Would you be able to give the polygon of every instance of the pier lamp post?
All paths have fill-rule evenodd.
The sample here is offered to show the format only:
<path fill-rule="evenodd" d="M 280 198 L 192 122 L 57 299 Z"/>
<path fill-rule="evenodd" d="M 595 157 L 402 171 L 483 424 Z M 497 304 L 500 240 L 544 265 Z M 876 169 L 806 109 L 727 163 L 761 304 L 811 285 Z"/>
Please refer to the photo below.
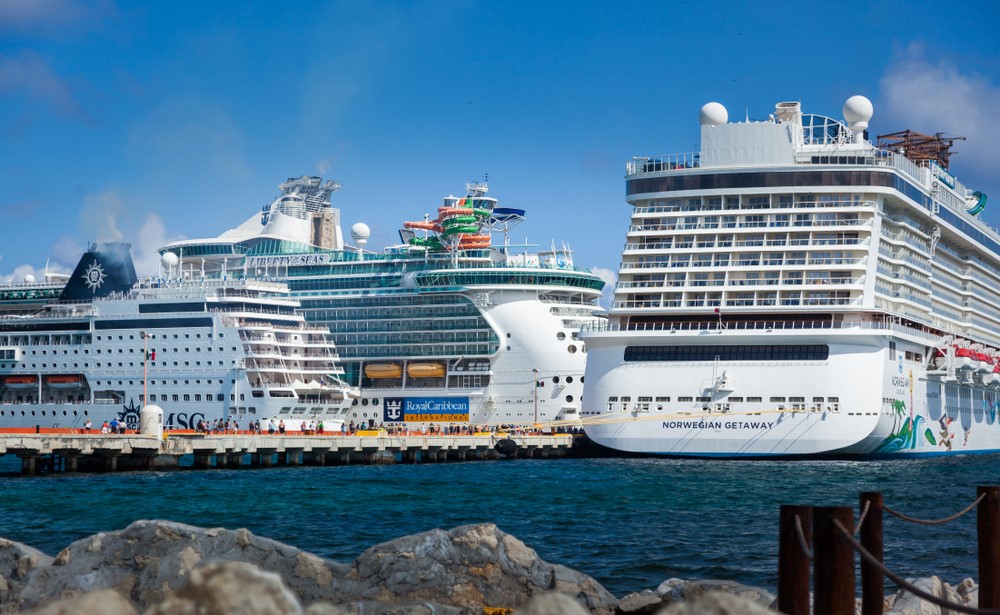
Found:
<path fill-rule="evenodd" d="M 537 428 L 538 422 L 538 392 L 539 384 L 538 379 L 539 369 L 534 369 L 532 370 L 534 377 L 534 423 Z"/>

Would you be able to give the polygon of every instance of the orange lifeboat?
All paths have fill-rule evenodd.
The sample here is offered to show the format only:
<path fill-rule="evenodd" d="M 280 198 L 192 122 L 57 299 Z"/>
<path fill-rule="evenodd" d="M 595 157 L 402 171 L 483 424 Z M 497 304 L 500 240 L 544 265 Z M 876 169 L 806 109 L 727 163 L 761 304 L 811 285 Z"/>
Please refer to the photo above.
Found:
<path fill-rule="evenodd" d="M 407 365 L 407 375 L 411 378 L 443 378 L 445 375 L 445 366 L 439 363 L 411 363 Z"/>
<path fill-rule="evenodd" d="M 28 389 L 36 387 L 38 382 L 38 377 L 35 375 L 16 375 L 14 376 L 6 376 L 3 378 L 3 382 L 6 387 L 10 389 Z"/>
<path fill-rule="evenodd" d="M 73 389 L 80 388 L 82 384 L 82 377 L 79 375 L 51 375 L 44 378 L 45 384 L 51 388 L 58 389 Z"/>
<path fill-rule="evenodd" d="M 971 348 L 958 346 L 954 346 L 955 368 L 958 369 L 970 370 L 978 368 L 978 358 L 975 353 Z"/>
<path fill-rule="evenodd" d="M 367 377 L 373 379 L 395 379 L 402 378 L 403 370 L 401 365 L 393 363 L 373 363 L 365 366 L 364 371 Z"/>

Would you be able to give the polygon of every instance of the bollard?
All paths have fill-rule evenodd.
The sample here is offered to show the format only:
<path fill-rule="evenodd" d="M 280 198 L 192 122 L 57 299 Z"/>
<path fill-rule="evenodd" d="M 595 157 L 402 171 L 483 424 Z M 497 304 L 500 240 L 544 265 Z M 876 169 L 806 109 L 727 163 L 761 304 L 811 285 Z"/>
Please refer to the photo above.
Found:
<path fill-rule="evenodd" d="M 1000 486 L 978 486 L 977 496 L 986 495 L 977 507 L 978 562 L 979 570 L 979 609 L 1000 609 Z"/>
<path fill-rule="evenodd" d="M 863 513 L 867 502 L 868 510 L 861 524 L 860 542 L 867 551 L 881 562 L 884 562 L 883 535 L 883 494 L 879 492 L 861 492 L 860 497 L 860 509 Z M 861 572 L 862 615 L 882 615 L 884 606 L 884 580 L 882 571 L 862 558 L 860 566 Z"/>
<path fill-rule="evenodd" d="M 778 588 L 778 610 L 789 615 L 809 615 L 810 571 L 809 554 L 803 551 L 796 527 L 796 517 L 798 517 L 807 548 L 811 545 L 812 527 L 812 507 L 804 506 L 782 505 L 780 509 L 779 534 Z"/>
<path fill-rule="evenodd" d="M 835 526 L 834 521 L 838 521 L 849 532 L 853 530 L 853 510 L 849 507 L 815 507 L 813 511 L 813 537 L 814 543 L 813 556 L 815 593 L 814 598 L 815 615 L 855 615 L 855 583 L 854 552 L 851 545 Z"/>

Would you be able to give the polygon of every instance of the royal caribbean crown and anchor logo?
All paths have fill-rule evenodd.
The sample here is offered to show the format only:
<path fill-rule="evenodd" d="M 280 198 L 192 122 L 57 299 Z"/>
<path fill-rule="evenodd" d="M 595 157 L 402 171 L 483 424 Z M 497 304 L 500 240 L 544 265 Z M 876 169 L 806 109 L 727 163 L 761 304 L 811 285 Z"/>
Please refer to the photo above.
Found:
<path fill-rule="evenodd" d="M 469 421 L 470 406 L 468 397 L 413 397 L 409 398 L 384 398 L 383 422 L 450 422 Z"/>

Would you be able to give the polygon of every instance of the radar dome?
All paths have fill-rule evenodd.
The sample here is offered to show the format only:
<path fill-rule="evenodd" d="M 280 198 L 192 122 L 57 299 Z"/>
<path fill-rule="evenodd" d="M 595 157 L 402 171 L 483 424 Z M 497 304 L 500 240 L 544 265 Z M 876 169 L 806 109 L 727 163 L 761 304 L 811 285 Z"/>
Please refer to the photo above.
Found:
<path fill-rule="evenodd" d="M 175 253 L 171 252 L 165 252 L 161 257 L 161 263 L 166 269 L 171 269 L 177 265 L 179 261 L 179 257 Z"/>
<path fill-rule="evenodd" d="M 860 95 L 856 95 L 849 98 L 845 103 L 842 111 L 844 118 L 853 130 L 856 125 L 860 128 L 867 128 L 868 122 L 873 117 L 873 106 L 870 100 Z"/>
<path fill-rule="evenodd" d="M 370 236 L 370 229 L 366 224 L 358 222 L 351 227 L 351 237 L 355 242 L 362 241 L 366 241 Z"/>
<path fill-rule="evenodd" d="M 728 122 L 728 111 L 722 104 L 715 102 L 709 102 L 702 107 L 700 111 L 700 125 L 706 125 L 717 126 Z"/>
<path fill-rule="evenodd" d="M 37 282 L 35 276 L 31 274 L 28 274 L 24 276 L 24 282 L 29 284 Z"/>

